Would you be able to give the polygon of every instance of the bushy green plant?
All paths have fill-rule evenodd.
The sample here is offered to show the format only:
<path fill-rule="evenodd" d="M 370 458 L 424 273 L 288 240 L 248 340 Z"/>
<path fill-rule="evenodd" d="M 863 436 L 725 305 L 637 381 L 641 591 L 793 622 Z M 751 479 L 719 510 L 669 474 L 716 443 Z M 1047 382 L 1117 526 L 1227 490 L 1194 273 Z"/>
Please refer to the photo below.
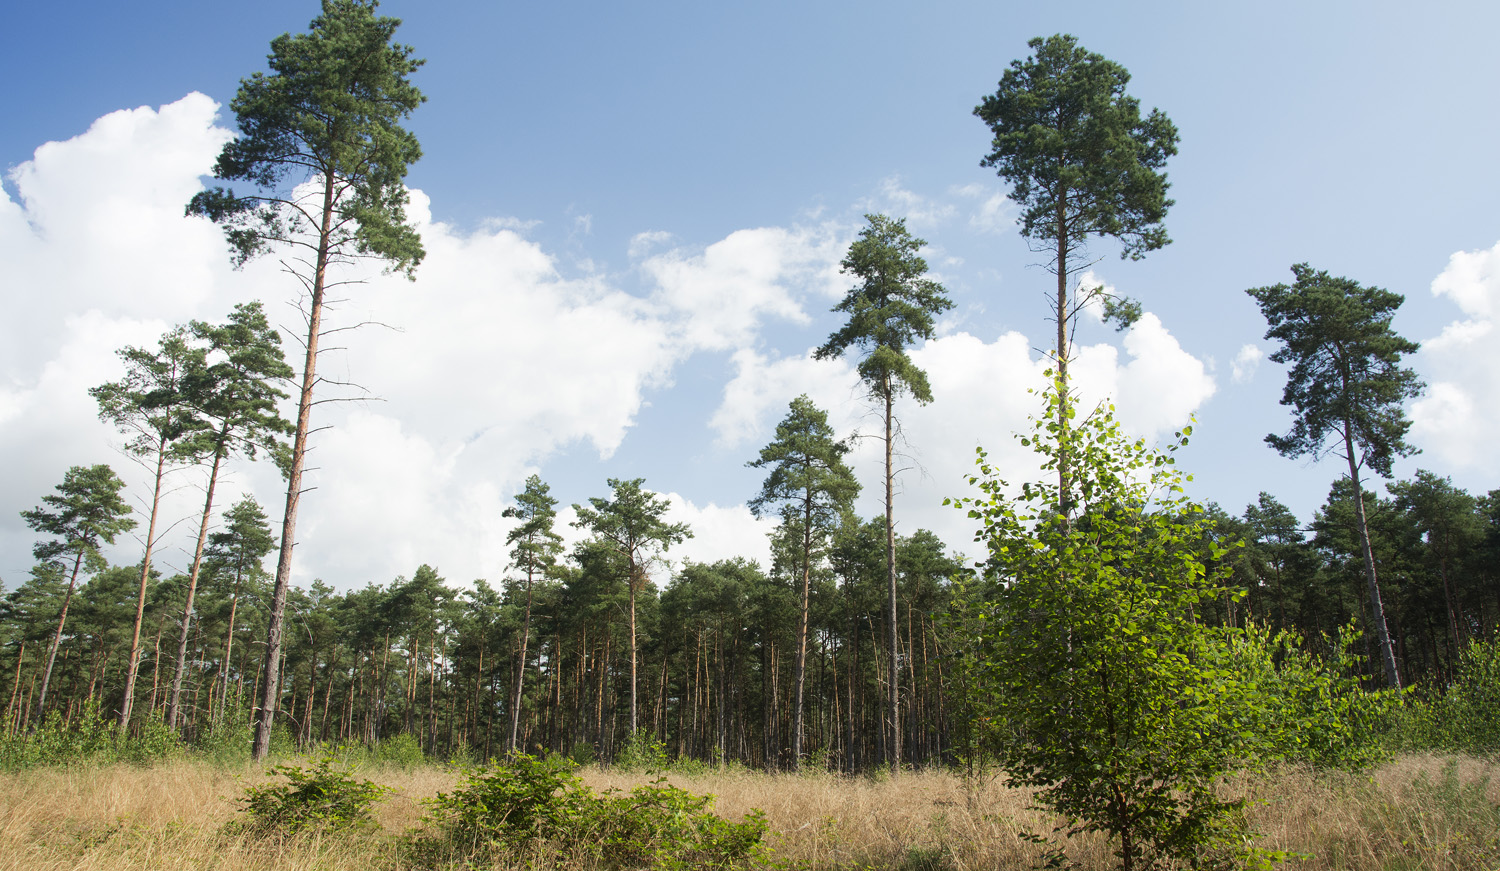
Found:
<path fill-rule="evenodd" d="M 759 813 L 735 824 L 711 813 L 712 797 L 694 795 L 658 780 L 625 793 L 611 791 L 599 796 L 577 777 L 568 759 L 516 755 L 499 764 L 470 771 L 453 793 L 440 794 L 430 802 L 432 835 L 411 840 L 416 859 L 434 864 L 516 854 L 555 858 L 558 863 L 583 856 L 607 868 L 720 868 L 734 866 L 755 854 L 767 827 Z"/>
<path fill-rule="evenodd" d="M 1500 751 L 1500 641 L 1470 642 L 1461 655 L 1456 679 L 1446 694 L 1446 720 L 1453 744 L 1462 749 L 1485 753 Z"/>
<path fill-rule="evenodd" d="M 970 479 L 981 495 L 960 502 L 981 526 L 975 537 L 988 550 L 970 594 L 977 594 L 966 678 L 974 683 L 986 746 L 1014 784 L 1034 788 L 1038 803 L 1063 817 L 1065 833 L 1099 832 L 1115 838 L 1124 871 L 1175 863 L 1193 865 L 1231 861 L 1244 847 L 1242 800 L 1222 794 L 1218 785 L 1252 750 L 1238 714 L 1249 692 L 1232 671 L 1215 663 L 1224 634 L 1195 618 L 1203 605 L 1224 596 L 1225 550 L 1215 541 L 1207 512 L 1187 498 L 1173 455 L 1192 432 L 1186 426 L 1163 453 L 1124 435 L 1107 407 L 1078 420 L 1061 384 L 1054 381 L 1032 431 L 1019 440 L 1035 451 L 1044 471 L 1067 470 L 1058 481 L 1025 482 L 1013 490 L 980 451 L 978 473 Z"/>
<path fill-rule="evenodd" d="M 159 714 L 154 713 L 137 724 L 135 734 L 121 737 L 116 746 L 116 756 L 121 761 L 141 765 L 147 765 L 184 755 L 186 749 L 177 731 L 166 724 Z"/>
<path fill-rule="evenodd" d="M 1368 692 L 1361 687 L 1352 646 L 1359 636 L 1352 625 L 1345 627 L 1336 638 L 1327 640 L 1330 653 L 1322 658 L 1307 650 L 1300 637 L 1285 631 L 1273 633 L 1263 625 L 1251 624 L 1229 637 L 1221 649 L 1228 667 L 1245 685 L 1243 716 L 1257 751 L 1263 758 L 1310 764 L 1317 768 L 1365 769 L 1389 757 L 1382 735 L 1396 702 L 1389 692 Z"/>
<path fill-rule="evenodd" d="M 662 777 L 649 784 L 639 786 L 626 793 L 612 792 L 601 798 L 597 818 L 599 858 L 610 868 L 684 869 L 729 868 L 756 853 L 768 826 L 759 811 L 740 823 L 731 822 L 712 813 L 713 796 L 695 795 L 666 783 Z"/>
<path fill-rule="evenodd" d="M 240 801 L 247 819 L 235 822 L 235 828 L 258 834 L 289 835 L 312 829 L 340 830 L 374 827 L 373 806 L 393 789 L 355 777 L 347 769 L 335 768 L 335 757 L 328 753 L 309 768 L 288 765 L 274 766 L 267 773 L 287 778 L 286 782 L 248 787 Z"/>
<path fill-rule="evenodd" d="M 210 724 L 207 728 L 199 732 L 191 746 L 191 750 L 195 755 L 220 765 L 230 765 L 249 760 L 252 736 L 248 719 L 238 717 L 230 718 L 226 717 Z"/>
<path fill-rule="evenodd" d="M 629 772 L 657 772 L 666 770 L 669 764 L 669 759 L 666 745 L 649 730 L 639 729 L 631 734 L 616 755 L 612 767 Z"/>
<path fill-rule="evenodd" d="M 65 722 L 60 712 L 53 710 L 37 729 L 0 737 L 0 770 L 19 770 L 39 766 L 102 765 L 118 762 L 148 764 L 178 755 L 184 750 L 175 732 L 165 726 L 158 717 L 149 717 L 138 725 L 138 734 L 122 736 L 115 721 L 100 716 L 98 701 L 94 700 L 85 705 L 69 722 Z"/>
<path fill-rule="evenodd" d="M 405 768 L 421 765 L 427 760 L 418 738 L 409 733 L 403 732 L 377 743 L 370 749 L 369 760 L 375 764 Z"/>

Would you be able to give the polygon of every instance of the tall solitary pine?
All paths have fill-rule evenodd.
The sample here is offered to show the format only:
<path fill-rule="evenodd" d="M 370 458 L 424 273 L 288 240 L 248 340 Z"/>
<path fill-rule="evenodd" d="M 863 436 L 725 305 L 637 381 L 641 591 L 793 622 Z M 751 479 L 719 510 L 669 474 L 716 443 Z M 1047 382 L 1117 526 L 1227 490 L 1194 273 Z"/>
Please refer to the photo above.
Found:
<path fill-rule="evenodd" d="M 888 680 L 888 697 L 886 701 L 887 765 L 899 770 L 901 753 L 897 594 L 893 500 L 894 491 L 893 440 L 895 432 L 894 403 L 897 396 L 908 392 L 923 406 L 934 398 L 925 372 L 913 363 L 907 352 L 916 342 L 934 336 L 934 317 L 953 306 L 940 284 L 926 277 L 927 262 L 917 253 L 926 242 L 909 234 L 903 220 L 876 214 L 866 216 L 868 223 L 842 262 L 842 273 L 856 276 L 860 281 L 832 311 L 847 313 L 849 320 L 814 353 L 817 359 L 837 358 L 853 347 L 864 354 L 856 368 L 872 399 L 881 408 L 883 424 L 887 586 L 888 598 L 886 635 Z"/>
<path fill-rule="evenodd" d="M 1401 682 L 1385 617 L 1363 499 L 1360 471 L 1364 466 L 1389 479 L 1394 458 L 1416 452 L 1404 439 L 1410 426 L 1401 403 L 1420 394 L 1423 385 L 1412 370 L 1399 366 L 1400 358 L 1417 350 L 1419 346 L 1392 331 L 1391 320 L 1404 299 L 1401 295 L 1317 271 L 1304 263 L 1292 267 L 1296 282 L 1246 290 L 1259 305 L 1270 327 L 1264 336 L 1282 345 L 1269 359 L 1291 365 L 1281 403 L 1295 410 L 1292 428 L 1286 435 L 1267 435 L 1265 441 L 1287 458 L 1308 455 L 1315 459 L 1332 452 L 1345 458 L 1352 489 L 1373 622 L 1387 685 L 1399 690 Z"/>
<path fill-rule="evenodd" d="M 317 374 L 316 365 L 328 289 L 348 282 L 331 279 L 331 269 L 359 258 L 373 258 L 410 277 L 424 254 L 418 233 L 406 220 L 407 192 L 403 182 L 407 169 L 422 154 L 415 136 L 399 125 L 425 98 L 407 79 L 421 64 L 410 47 L 391 42 L 400 20 L 375 15 L 376 0 L 326 0 L 307 34 L 285 34 L 271 41 L 270 74 L 256 73 L 242 81 L 232 105 L 242 135 L 225 145 L 213 170 L 216 178 L 250 183 L 255 192 L 243 197 L 221 187 L 198 193 L 187 210 L 223 225 L 237 265 L 272 249 L 289 250 L 284 262 L 300 283 L 307 328 L 296 423 L 288 469 L 288 486 L 253 748 L 256 760 L 266 757 L 277 704 L 284 615 Z"/>

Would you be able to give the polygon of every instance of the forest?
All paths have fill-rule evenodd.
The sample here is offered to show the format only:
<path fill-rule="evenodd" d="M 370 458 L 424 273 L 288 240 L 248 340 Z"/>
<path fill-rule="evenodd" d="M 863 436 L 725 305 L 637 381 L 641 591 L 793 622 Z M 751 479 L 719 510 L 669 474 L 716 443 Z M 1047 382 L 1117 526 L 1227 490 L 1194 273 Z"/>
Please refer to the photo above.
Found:
<path fill-rule="evenodd" d="M 1080 280 L 1102 245 L 1135 259 L 1168 245 L 1166 161 L 1177 153 L 1178 132 L 1166 115 L 1125 94 L 1129 73 L 1065 35 L 1035 39 L 973 112 L 994 135 L 985 163 L 1010 185 L 1020 231 L 1056 278 L 1047 313 L 1057 330 L 1030 432 L 993 434 L 1033 450 L 1041 477 L 994 466 L 981 449 L 966 493 L 956 486 L 950 503 L 975 521 L 972 541 L 944 541 L 926 529 L 898 535 L 896 446 L 903 410 L 934 401 L 927 377 L 908 352 L 934 336 L 934 320 L 952 305 L 903 218 L 873 213 L 840 264 L 849 292 L 832 310 L 848 318 L 814 356 L 854 359 L 886 454 L 882 479 L 859 481 L 844 460 L 852 448 L 807 395 L 790 402 L 773 438 L 745 462 L 766 477 L 750 509 L 775 519 L 770 560 L 668 561 L 693 529 L 667 520 L 668 501 L 640 478 L 610 479 L 574 510 L 577 546 L 568 548 L 549 484 L 533 474 L 507 506 L 509 570 L 499 579 L 443 577 L 443 556 L 351 590 L 292 583 L 299 508 L 321 390 L 320 345 L 336 329 L 322 318 L 344 268 L 367 260 L 412 276 L 425 252 L 406 214 L 405 170 L 422 152 L 401 122 L 426 99 L 407 79 L 421 64 L 370 2 L 326 0 L 310 32 L 273 41 L 270 72 L 246 77 L 232 105 L 241 134 L 224 145 L 213 175 L 252 193 L 209 187 L 184 204 L 189 218 L 219 225 L 238 266 L 263 255 L 284 257 L 306 322 L 292 361 L 258 301 L 239 304 L 222 321 L 181 323 L 152 346 L 119 348 L 119 376 L 89 391 L 127 456 L 152 472 L 153 492 L 132 494 L 109 465 L 76 465 L 22 517 L 37 537 L 30 576 L 0 592 L 0 768 L 16 772 L 101 755 L 148 762 L 190 754 L 259 762 L 333 751 L 506 769 L 554 798 L 580 793 L 549 761 L 604 770 L 740 771 L 894 778 L 996 769 L 1065 821 L 1053 833 L 1103 833 L 1122 868 L 1286 858 L 1245 847 L 1244 799 L 1222 784 L 1272 765 L 1361 772 L 1411 752 L 1494 753 L 1500 746 L 1500 490 L 1478 494 L 1427 470 L 1397 481 L 1392 461 L 1412 454 L 1404 408 L 1424 387 L 1402 360 L 1419 349 L 1391 327 L 1403 296 L 1296 264 L 1292 283 L 1250 289 L 1288 373 L 1282 404 L 1294 410 L 1292 429 L 1265 441 L 1288 459 L 1332 457 L 1339 473 L 1309 526 L 1268 491 L 1244 508 L 1194 502 L 1174 454 L 1193 438 L 1188 425 L 1157 446 L 1123 432 L 1110 405 L 1084 406 L 1070 375 L 1076 322 L 1087 310 L 1125 327 L 1141 315 L 1140 303 Z M 251 461 L 276 464 L 287 485 L 285 505 L 214 501 L 224 470 Z M 190 570 L 166 575 L 154 550 L 168 529 L 185 522 L 198 531 Z M 192 517 L 162 516 L 163 493 L 189 479 L 206 497 Z M 481 773 L 433 806 L 455 827 L 474 791 L 496 785 Z M 137 563 L 111 566 L 101 551 L 132 533 L 145 545 Z M 861 490 L 883 493 L 884 515 L 861 518 L 852 507 Z M 251 790 L 250 812 L 277 796 Z M 291 778 L 330 777 L 326 763 Z"/>

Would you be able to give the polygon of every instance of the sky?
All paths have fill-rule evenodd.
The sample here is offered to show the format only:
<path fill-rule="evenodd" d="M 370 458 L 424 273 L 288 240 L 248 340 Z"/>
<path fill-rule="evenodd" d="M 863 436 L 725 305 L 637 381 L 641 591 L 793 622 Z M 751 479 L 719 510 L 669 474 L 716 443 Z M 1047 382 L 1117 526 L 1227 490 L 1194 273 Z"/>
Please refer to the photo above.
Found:
<path fill-rule="evenodd" d="M 1140 300 L 1147 314 L 1127 333 L 1084 320 L 1074 370 L 1086 401 L 1112 400 L 1129 431 L 1155 440 L 1194 420 L 1194 439 L 1178 463 L 1195 476 L 1191 494 L 1238 514 L 1266 490 L 1308 522 L 1340 472 L 1339 460 L 1282 459 L 1262 441 L 1291 425 L 1264 323 L 1245 289 L 1289 281 L 1296 262 L 1406 295 L 1394 329 L 1423 346 L 1409 361 L 1428 387 L 1407 409 L 1419 455 L 1397 463 L 1397 478 L 1428 468 L 1476 494 L 1500 487 L 1500 378 L 1500 228 L 1495 4 L 1299 3 L 501 3 L 387 1 L 379 11 L 404 20 L 396 36 L 427 61 L 412 79 L 428 99 L 408 120 L 425 153 L 406 178 L 428 255 L 412 281 L 369 271 L 332 315 L 340 323 L 379 322 L 344 334 L 319 371 L 359 384 L 372 399 L 316 409 L 311 484 L 300 511 L 293 581 L 350 589 L 390 581 L 427 562 L 455 585 L 506 574 L 505 510 L 530 474 L 540 475 L 571 519 L 570 505 L 609 494 L 608 479 L 642 478 L 696 534 L 667 555 L 674 561 L 766 556 L 768 523 L 748 511 L 764 473 L 749 467 L 796 395 L 809 394 L 845 438 L 879 431 L 850 360 L 815 361 L 809 356 L 841 323 L 831 308 L 854 282 L 838 266 L 870 211 L 905 218 L 955 305 L 913 357 L 933 381 L 934 403 L 898 405 L 904 436 L 896 509 L 898 533 L 931 528 L 955 550 L 977 555 L 970 521 L 941 500 L 966 495 L 976 447 L 985 447 L 1013 481 L 1036 474 L 1013 434 L 1027 428 L 1051 330 L 1045 296 L 1052 279 L 1018 233 L 1006 183 L 981 165 L 991 134 L 971 113 L 1033 37 L 1064 32 L 1131 71 L 1130 93 L 1180 128 L 1180 153 L 1169 162 L 1171 244 L 1139 261 L 1121 260 L 1113 242 L 1093 243 L 1092 279 Z M 296 354 L 296 284 L 271 256 L 234 270 L 218 229 L 182 213 L 237 125 L 229 106 L 241 79 L 264 69 L 271 38 L 304 30 L 318 8 L 305 0 L 217 4 L 22 4 L 8 13 L 0 145 L 0 584 L 11 590 L 26 577 L 36 536 L 20 519 L 76 465 L 111 463 L 142 508 L 150 477 L 128 457 L 86 391 L 123 375 L 117 349 L 151 345 L 174 324 L 224 319 L 235 304 L 260 299 Z M 158 563 L 169 573 L 189 566 L 204 473 L 188 469 L 171 477 Z M 252 495 L 279 521 L 285 492 L 274 468 L 232 463 L 217 504 Z M 880 513 L 880 445 L 866 436 L 853 453 L 864 516 Z M 108 556 L 123 564 L 140 560 L 141 541 L 122 537 Z"/>

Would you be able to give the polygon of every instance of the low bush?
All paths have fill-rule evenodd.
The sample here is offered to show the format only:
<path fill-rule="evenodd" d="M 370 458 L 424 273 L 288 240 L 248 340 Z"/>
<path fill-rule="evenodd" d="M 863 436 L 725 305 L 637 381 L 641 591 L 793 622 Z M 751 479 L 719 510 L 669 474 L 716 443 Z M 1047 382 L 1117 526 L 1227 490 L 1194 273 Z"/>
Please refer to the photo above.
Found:
<path fill-rule="evenodd" d="M 1243 726 L 1251 732 L 1260 762 L 1277 761 L 1304 763 L 1315 767 L 1361 770 L 1382 762 L 1390 756 L 1384 736 L 1399 702 L 1390 693 L 1365 691 L 1360 685 L 1351 648 L 1358 636 L 1351 625 L 1328 643 L 1330 654 L 1325 659 L 1307 650 L 1298 636 L 1285 631 L 1273 633 L 1264 626 L 1253 624 L 1230 636 L 1224 649 L 1230 670 L 1245 683 Z"/>
<path fill-rule="evenodd" d="M 50 712 L 44 722 L 34 730 L 27 731 L 23 728 L 11 735 L 0 735 L 0 770 L 17 771 L 38 766 L 105 765 L 113 763 L 150 764 L 181 756 L 185 749 L 175 732 L 166 726 L 159 717 L 149 717 L 138 724 L 138 733 L 121 735 L 115 721 L 101 717 L 97 701 L 87 705 L 68 722 L 56 711 Z"/>
<path fill-rule="evenodd" d="M 712 796 L 695 796 L 660 779 L 627 792 L 611 790 L 598 795 L 577 777 L 569 760 L 516 755 L 499 764 L 470 771 L 453 793 L 439 795 L 431 801 L 430 832 L 409 839 L 416 862 L 432 866 L 459 861 L 485 861 L 503 854 L 529 856 L 545 865 L 581 860 L 616 869 L 685 869 L 734 867 L 756 855 L 767 828 L 764 817 L 757 812 L 737 824 L 711 813 Z"/>
<path fill-rule="evenodd" d="M 309 768 L 285 765 L 270 768 L 268 774 L 285 777 L 287 782 L 248 787 L 240 800 L 246 818 L 232 824 L 231 829 L 259 834 L 290 835 L 312 829 L 338 830 L 374 827 L 373 806 L 393 789 L 353 777 L 349 770 L 334 767 L 335 757 L 329 753 Z"/>
<path fill-rule="evenodd" d="M 642 728 L 632 733 L 615 756 L 612 767 L 627 772 L 658 772 L 666 770 L 670 763 L 666 746 L 662 741 L 658 740 L 653 732 Z"/>

